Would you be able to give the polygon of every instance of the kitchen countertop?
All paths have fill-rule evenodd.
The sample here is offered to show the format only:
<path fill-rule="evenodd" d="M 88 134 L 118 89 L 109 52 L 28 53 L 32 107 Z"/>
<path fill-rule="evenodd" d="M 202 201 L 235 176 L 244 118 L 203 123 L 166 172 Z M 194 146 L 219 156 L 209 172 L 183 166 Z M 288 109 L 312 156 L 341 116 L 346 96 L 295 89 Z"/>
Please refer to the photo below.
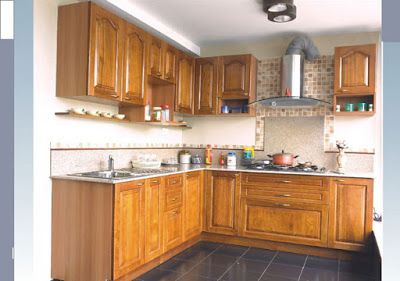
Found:
<path fill-rule="evenodd" d="M 255 173 L 276 174 L 280 174 L 312 176 L 338 177 L 361 178 L 365 178 L 374 179 L 374 173 L 352 173 L 338 174 L 332 171 L 328 171 L 324 173 L 313 172 L 309 172 L 277 171 L 254 170 L 250 170 L 243 166 L 230 167 L 224 166 L 215 165 L 193 164 L 182 164 L 177 166 L 167 167 L 161 167 L 167 170 L 165 173 L 161 173 L 157 174 L 123 178 L 115 179 L 98 178 L 86 177 L 74 175 L 63 175 L 51 176 L 52 179 L 57 179 L 72 180 L 94 182 L 112 184 L 127 182 L 134 180 L 144 179 L 170 175 L 193 171 L 205 170 L 220 171 L 227 171 L 238 172 Z M 126 169 L 117 169 L 120 170 L 128 170 Z"/>

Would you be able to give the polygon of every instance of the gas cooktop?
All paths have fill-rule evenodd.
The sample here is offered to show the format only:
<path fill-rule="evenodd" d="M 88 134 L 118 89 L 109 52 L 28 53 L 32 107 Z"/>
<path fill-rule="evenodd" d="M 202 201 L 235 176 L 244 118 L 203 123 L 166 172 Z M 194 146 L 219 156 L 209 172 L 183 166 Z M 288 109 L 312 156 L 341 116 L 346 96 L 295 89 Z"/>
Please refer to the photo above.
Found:
<path fill-rule="evenodd" d="M 275 165 L 271 163 L 268 162 L 270 161 L 260 161 L 262 162 L 257 162 L 247 166 L 247 169 L 252 170 L 276 171 L 288 172 L 292 172 L 313 173 L 324 173 L 326 172 L 326 168 L 322 167 L 318 167 L 317 165 L 307 164 L 299 164 L 295 166 L 283 166 Z"/>

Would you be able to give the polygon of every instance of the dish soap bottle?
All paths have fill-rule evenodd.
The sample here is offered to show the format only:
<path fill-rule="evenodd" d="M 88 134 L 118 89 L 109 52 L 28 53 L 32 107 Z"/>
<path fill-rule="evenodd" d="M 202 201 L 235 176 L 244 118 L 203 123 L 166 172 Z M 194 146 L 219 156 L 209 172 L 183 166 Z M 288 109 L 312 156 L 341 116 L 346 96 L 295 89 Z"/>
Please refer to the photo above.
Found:
<path fill-rule="evenodd" d="M 211 145 L 207 145 L 205 151 L 205 163 L 206 165 L 210 165 L 212 164 L 213 154 L 212 150 Z"/>

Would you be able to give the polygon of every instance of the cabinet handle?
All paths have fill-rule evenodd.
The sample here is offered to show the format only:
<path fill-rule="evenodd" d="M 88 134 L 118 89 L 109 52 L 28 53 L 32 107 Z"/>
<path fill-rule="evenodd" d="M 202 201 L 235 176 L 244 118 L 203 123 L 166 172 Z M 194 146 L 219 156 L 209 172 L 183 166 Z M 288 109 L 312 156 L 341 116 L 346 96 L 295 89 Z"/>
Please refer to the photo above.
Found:
<path fill-rule="evenodd" d="M 145 184 L 141 183 L 137 183 L 137 186 L 143 186 Z"/>
<path fill-rule="evenodd" d="M 291 195 L 289 194 L 278 194 L 280 195 L 276 195 L 276 197 L 291 197 Z"/>
<path fill-rule="evenodd" d="M 341 92 L 349 92 L 349 90 L 345 89 L 341 89 Z"/>
<path fill-rule="evenodd" d="M 156 76 L 160 77 L 162 75 L 160 74 L 162 73 L 158 72 L 157 71 Z"/>
<path fill-rule="evenodd" d="M 291 183 L 293 181 L 287 180 L 284 180 L 280 182 L 284 183 Z"/>
<path fill-rule="evenodd" d="M 125 100 L 130 100 L 132 99 L 128 97 L 124 97 Z"/>
<path fill-rule="evenodd" d="M 281 204 L 277 203 L 276 205 L 275 203 L 275 206 L 284 207 L 290 207 L 290 204 Z"/>
<path fill-rule="evenodd" d="M 345 182 L 345 180 L 341 179 L 337 179 L 334 181 L 339 182 Z"/>
<path fill-rule="evenodd" d="M 152 180 L 151 183 L 155 183 L 158 184 L 160 182 L 157 180 Z"/>
<path fill-rule="evenodd" d="M 177 199 L 176 197 L 171 200 L 171 201 L 175 202 Z"/>
<path fill-rule="evenodd" d="M 114 95 L 110 95 L 112 96 L 110 97 L 119 98 L 119 95 L 113 94 Z"/>
<path fill-rule="evenodd" d="M 172 213 L 173 215 L 177 215 L 178 213 L 178 211 L 173 211 Z"/>
<path fill-rule="evenodd" d="M 178 181 L 175 180 L 171 181 L 171 184 L 176 184 L 177 182 Z"/>

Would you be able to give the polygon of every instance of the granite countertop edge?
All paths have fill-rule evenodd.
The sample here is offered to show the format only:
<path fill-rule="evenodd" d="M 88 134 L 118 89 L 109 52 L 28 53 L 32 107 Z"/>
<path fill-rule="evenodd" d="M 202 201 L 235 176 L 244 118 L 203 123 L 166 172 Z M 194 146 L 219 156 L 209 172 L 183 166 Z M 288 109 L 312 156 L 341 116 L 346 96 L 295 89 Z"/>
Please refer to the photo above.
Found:
<path fill-rule="evenodd" d="M 361 178 L 374 179 L 375 175 L 372 173 L 351 173 L 339 174 L 332 171 L 329 171 L 325 173 L 311 172 L 307 173 L 288 171 L 290 172 L 282 171 L 274 171 L 254 170 L 250 170 L 242 166 L 238 166 L 232 167 L 212 165 L 213 166 L 199 165 L 180 165 L 177 167 L 175 167 L 176 171 L 171 171 L 159 174 L 149 175 L 144 176 L 140 177 L 132 177 L 120 179 L 109 179 L 95 178 L 85 177 L 73 175 L 55 175 L 51 176 L 51 179 L 55 179 L 70 180 L 92 182 L 111 184 L 115 184 L 127 182 L 135 180 L 141 180 L 145 179 L 158 177 L 163 176 L 168 176 L 188 172 L 205 170 L 218 171 L 240 172 L 253 173 L 257 173 L 272 174 L 313 176 L 334 177 Z"/>

